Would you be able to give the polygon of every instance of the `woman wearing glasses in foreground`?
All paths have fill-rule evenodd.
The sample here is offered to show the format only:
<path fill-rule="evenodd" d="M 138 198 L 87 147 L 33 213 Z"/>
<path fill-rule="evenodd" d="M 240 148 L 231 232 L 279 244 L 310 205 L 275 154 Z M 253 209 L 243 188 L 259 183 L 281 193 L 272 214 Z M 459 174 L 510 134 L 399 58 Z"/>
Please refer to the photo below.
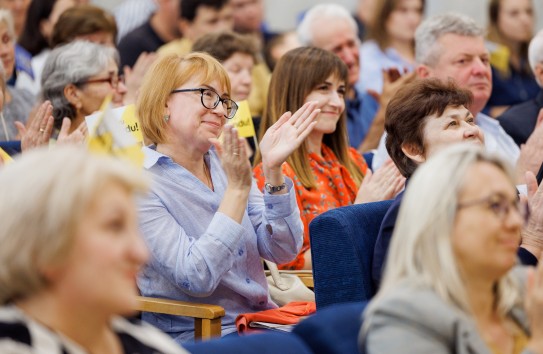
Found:
<path fill-rule="evenodd" d="M 238 314 L 263 310 L 277 307 L 269 298 L 261 257 L 277 263 L 284 263 L 293 259 L 301 248 L 303 231 L 291 180 L 282 176 L 281 165 L 295 148 L 296 149 L 314 127 L 313 121 L 318 112 L 315 102 L 310 102 L 293 114 L 286 113 L 266 134 L 260 142 L 267 188 L 263 196 L 252 179 L 251 168 L 242 139 L 233 128 L 225 123 L 234 116 L 238 106 L 230 98 L 230 82 L 227 73 L 217 60 L 204 53 L 193 53 L 183 57 L 171 56 L 161 57 L 144 78 L 137 107 L 144 135 L 153 144 L 144 148 L 145 158 L 144 167 L 152 173 L 154 180 L 150 192 L 140 203 L 140 228 L 152 254 L 151 261 L 144 269 L 138 281 L 141 292 L 147 296 L 216 304 L 225 308 L 226 314 L 222 321 L 222 335 L 236 332 L 234 321 Z M 191 340 L 194 334 L 192 320 L 172 316 L 143 314 L 144 319 L 168 333 L 179 342 Z M 222 131 L 222 142 L 217 140 Z"/>
<path fill-rule="evenodd" d="M 363 328 L 360 335 L 360 347 L 365 347 L 367 354 L 384 353 L 543 353 L 543 263 L 536 270 L 515 268 L 521 229 L 529 214 L 526 204 L 518 200 L 512 171 L 505 162 L 483 151 L 481 147 L 461 144 L 438 152 L 418 168 L 407 187 L 392 240 L 381 289 L 366 310 Z"/>

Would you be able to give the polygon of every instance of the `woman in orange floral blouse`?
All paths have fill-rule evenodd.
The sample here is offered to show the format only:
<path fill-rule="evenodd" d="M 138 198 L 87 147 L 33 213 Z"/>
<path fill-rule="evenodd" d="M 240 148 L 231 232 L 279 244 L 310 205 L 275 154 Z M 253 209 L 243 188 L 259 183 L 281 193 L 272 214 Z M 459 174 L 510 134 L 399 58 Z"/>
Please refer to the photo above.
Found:
<path fill-rule="evenodd" d="M 316 119 L 318 123 L 302 145 L 291 155 L 283 165 L 283 174 L 290 177 L 293 181 L 304 227 L 304 243 L 295 261 L 279 266 L 283 269 L 311 269 L 311 263 L 309 239 L 309 224 L 314 217 L 330 209 L 353 204 L 389 199 L 396 195 L 403 187 L 404 179 L 391 161 L 373 175 L 362 156 L 354 149 L 349 147 L 346 129 L 345 104 L 344 96 L 346 91 L 347 67 L 336 55 L 321 49 L 309 47 L 301 47 L 288 52 L 280 60 L 274 70 L 270 84 L 267 107 L 262 118 L 260 129 L 260 136 L 286 111 L 296 112 L 307 101 L 317 101 L 320 112 Z M 264 187 L 261 157 L 258 153 L 255 159 L 254 175 L 260 188 Z"/>

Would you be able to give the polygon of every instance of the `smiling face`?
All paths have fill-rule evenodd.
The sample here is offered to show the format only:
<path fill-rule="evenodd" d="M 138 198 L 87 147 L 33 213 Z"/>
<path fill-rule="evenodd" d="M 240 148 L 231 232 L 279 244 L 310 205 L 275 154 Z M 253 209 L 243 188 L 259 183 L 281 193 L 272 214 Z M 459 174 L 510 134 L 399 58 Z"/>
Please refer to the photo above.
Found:
<path fill-rule="evenodd" d="M 309 94 L 306 98 L 305 102 L 314 101 L 318 102 L 317 108 L 322 110 L 316 118 L 317 123 L 311 134 L 332 134 L 336 129 L 337 124 L 345 108 L 345 99 L 346 85 L 344 81 L 339 79 L 334 75 L 331 75 L 323 82 L 317 85 Z"/>
<path fill-rule="evenodd" d="M 473 95 L 473 102 L 469 109 L 475 115 L 479 113 L 484 107 L 490 96 L 492 89 L 492 84 L 491 69 L 489 59 L 489 54 L 484 44 L 484 39 L 481 37 L 476 37 L 462 36 L 448 33 L 440 37 L 437 42 L 439 57 L 435 65 L 430 66 L 426 65 L 422 65 L 418 68 L 418 72 L 421 77 L 435 77 L 440 79 L 444 82 L 451 78 L 460 86 L 471 91 Z"/>
<path fill-rule="evenodd" d="M 245 100 L 248 98 L 251 91 L 252 81 L 252 71 L 255 63 L 253 57 L 247 53 L 236 52 L 222 63 L 223 66 L 227 72 L 231 82 L 232 92 L 232 99 L 235 101 L 240 101 Z"/>
<path fill-rule="evenodd" d="M 458 208 L 453 229 L 452 242 L 453 251 L 461 273 L 468 276 L 480 276 L 495 281 L 501 277 L 517 263 L 517 250 L 520 243 L 520 233 L 523 219 L 517 209 L 511 207 L 506 215 L 500 218 L 495 211 L 491 203 L 477 203 L 473 205 Z M 478 162 L 469 169 L 465 177 L 465 183 L 458 196 L 458 205 L 467 204 L 490 197 L 505 201 L 512 205 L 516 204 L 517 194 L 512 183 L 502 170 L 489 162 Z"/>
<path fill-rule="evenodd" d="M 76 300 L 83 306 L 99 309 L 109 315 L 131 313 L 135 307 L 137 294 L 136 277 L 140 267 L 148 260 L 148 251 L 138 230 L 137 215 L 133 197 L 124 187 L 114 182 L 110 182 L 103 187 L 88 208 L 83 219 L 77 229 L 71 250 L 66 260 L 49 272 L 51 278 L 50 283 L 54 290 L 63 294 L 68 298 Z"/>
<path fill-rule="evenodd" d="M 171 94 L 167 102 L 167 106 L 165 111 L 170 117 L 167 123 L 169 139 L 170 144 L 183 146 L 183 148 L 189 147 L 200 151 L 204 153 L 208 151 L 211 145 L 209 138 L 216 138 L 222 133 L 222 128 L 226 121 L 225 115 L 228 113 L 220 102 L 214 109 L 209 109 L 203 106 L 200 91 L 192 91 L 190 92 L 180 92 Z M 223 98 L 229 97 L 225 88 L 221 87 L 218 81 L 215 80 L 208 84 L 202 84 L 201 79 L 197 77 L 193 77 L 184 84 L 176 89 L 208 88 L 218 93 Z"/>

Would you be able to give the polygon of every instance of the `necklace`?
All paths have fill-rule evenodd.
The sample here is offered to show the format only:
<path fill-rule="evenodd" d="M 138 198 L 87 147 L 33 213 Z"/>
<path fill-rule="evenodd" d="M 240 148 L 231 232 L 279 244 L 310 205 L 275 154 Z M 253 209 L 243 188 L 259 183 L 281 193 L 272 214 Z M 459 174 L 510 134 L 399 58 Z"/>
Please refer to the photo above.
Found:
<path fill-rule="evenodd" d="M 211 178 L 211 174 L 204 157 L 203 164 L 204 162 L 204 172 L 206 179 L 206 184 L 213 192 L 213 184 Z"/>

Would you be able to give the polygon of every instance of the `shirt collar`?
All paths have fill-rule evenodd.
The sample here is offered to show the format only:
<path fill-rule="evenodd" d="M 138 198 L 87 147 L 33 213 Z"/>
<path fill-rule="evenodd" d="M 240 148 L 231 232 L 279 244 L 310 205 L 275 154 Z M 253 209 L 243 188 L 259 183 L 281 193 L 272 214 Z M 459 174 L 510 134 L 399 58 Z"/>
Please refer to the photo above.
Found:
<path fill-rule="evenodd" d="M 154 145 L 150 145 L 148 146 L 143 146 L 142 150 L 144 154 L 144 161 L 143 165 L 145 169 L 149 169 L 155 165 L 161 158 L 169 158 L 168 156 L 156 151 L 156 146 Z"/>

